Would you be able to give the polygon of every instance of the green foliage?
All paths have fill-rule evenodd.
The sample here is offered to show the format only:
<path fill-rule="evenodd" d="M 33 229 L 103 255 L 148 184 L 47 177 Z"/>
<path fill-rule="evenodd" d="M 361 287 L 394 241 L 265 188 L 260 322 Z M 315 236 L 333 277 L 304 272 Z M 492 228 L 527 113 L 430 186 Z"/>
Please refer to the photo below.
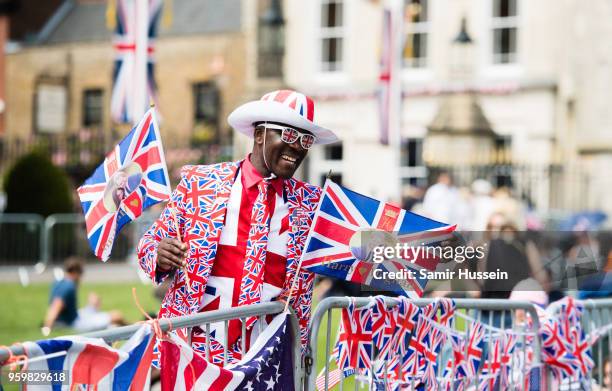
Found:
<path fill-rule="evenodd" d="M 68 176 L 51 162 L 46 155 L 38 151 L 34 151 L 20 158 L 8 172 L 4 182 L 4 189 L 7 196 L 7 202 L 6 213 L 35 213 L 45 216 L 55 213 L 69 213 L 73 211 L 72 198 Z"/>

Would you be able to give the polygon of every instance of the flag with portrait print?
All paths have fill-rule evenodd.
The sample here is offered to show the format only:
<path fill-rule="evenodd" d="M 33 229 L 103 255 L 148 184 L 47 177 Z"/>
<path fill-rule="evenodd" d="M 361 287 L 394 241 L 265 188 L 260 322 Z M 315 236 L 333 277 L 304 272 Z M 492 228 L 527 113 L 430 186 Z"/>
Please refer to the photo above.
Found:
<path fill-rule="evenodd" d="M 109 258 L 115 237 L 125 225 L 139 217 L 144 209 L 162 201 L 168 200 L 171 193 L 170 183 L 163 151 L 162 143 L 153 107 L 151 108 L 140 121 L 127 135 L 106 157 L 102 163 L 77 191 L 82 205 L 87 231 L 87 236 L 92 250 L 97 257 L 104 261 Z"/>
<path fill-rule="evenodd" d="M 390 203 L 382 202 L 355 192 L 339 185 L 328 179 L 325 184 L 319 205 L 314 217 L 302 257 L 302 267 L 310 271 L 415 298 L 422 296 L 427 282 L 427 276 L 422 274 L 421 270 L 432 271 L 436 269 L 439 260 L 423 249 L 429 245 L 440 242 L 451 237 L 456 226 L 443 223 L 404 210 Z M 399 243 L 423 251 L 414 256 L 402 257 L 391 257 L 382 261 L 378 258 L 377 250 L 394 247 Z M 380 272 L 411 273 L 410 277 L 396 279 L 380 278 Z"/>

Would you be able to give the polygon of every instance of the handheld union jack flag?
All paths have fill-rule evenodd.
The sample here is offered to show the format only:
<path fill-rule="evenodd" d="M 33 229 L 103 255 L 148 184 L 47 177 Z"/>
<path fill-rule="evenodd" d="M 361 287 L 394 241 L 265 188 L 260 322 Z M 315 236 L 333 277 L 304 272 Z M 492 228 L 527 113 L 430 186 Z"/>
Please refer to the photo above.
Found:
<path fill-rule="evenodd" d="M 144 209 L 169 198 L 171 191 L 161 140 L 153 107 L 147 112 L 143 118 L 113 150 L 108 154 L 103 162 L 78 190 L 85 218 L 89 243 L 95 255 L 105 262 L 109 257 L 115 237 L 124 225 L 139 217 Z"/>
<path fill-rule="evenodd" d="M 359 309 L 355 308 L 354 303 L 351 303 L 348 308 L 341 310 L 340 330 L 338 335 L 337 350 L 337 365 L 343 372 L 345 376 L 350 376 L 359 369 L 370 370 L 372 359 L 372 344 L 373 346 L 371 310 L 369 307 Z"/>
<path fill-rule="evenodd" d="M 301 260 L 303 268 L 310 271 L 394 292 L 414 298 L 422 296 L 427 280 L 418 270 L 435 270 L 438 260 L 424 255 L 405 258 L 394 258 L 382 261 L 376 259 L 376 251 L 383 247 L 394 247 L 399 243 L 424 243 L 429 244 L 441 241 L 451 236 L 455 227 L 409 212 L 391 204 L 379 201 L 357 193 L 336 184 L 329 180 L 325 184 L 319 207 L 314 217 Z M 410 273 L 411 277 L 391 280 L 377 277 L 375 270 Z"/>

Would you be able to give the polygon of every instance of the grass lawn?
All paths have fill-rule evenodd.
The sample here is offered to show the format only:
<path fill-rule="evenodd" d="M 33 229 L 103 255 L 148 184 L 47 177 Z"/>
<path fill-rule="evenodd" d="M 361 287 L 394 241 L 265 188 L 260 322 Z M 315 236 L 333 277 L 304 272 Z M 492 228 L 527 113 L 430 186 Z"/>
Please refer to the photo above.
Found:
<path fill-rule="evenodd" d="M 40 330 L 46 310 L 50 288 L 50 284 L 36 284 L 24 287 L 16 283 L 0 284 L 0 327 L 0 345 L 9 345 L 14 342 L 43 339 Z M 118 284 L 109 283 L 91 284 L 81 284 L 78 293 L 79 308 L 86 304 L 89 292 L 95 292 L 102 298 L 102 310 L 116 309 L 121 311 L 128 322 L 134 322 L 142 320 L 143 318 L 133 301 L 131 292 L 132 286 L 136 287 L 139 301 L 146 311 L 156 312 L 159 308 L 159 301 L 152 295 L 153 287 L 149 285 L 143 285 L 135 282 L 128 284 L 124 283 Z M 70 329 L 57 329 L 52 332 L 51 337 L 75 333 Z"/>

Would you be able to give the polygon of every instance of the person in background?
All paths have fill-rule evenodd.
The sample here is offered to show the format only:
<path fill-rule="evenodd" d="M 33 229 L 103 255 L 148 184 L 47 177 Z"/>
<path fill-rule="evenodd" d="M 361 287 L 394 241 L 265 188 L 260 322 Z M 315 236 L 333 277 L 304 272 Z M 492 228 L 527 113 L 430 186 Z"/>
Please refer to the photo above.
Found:
<path fill-rule="evenodd" d="M 546 308 L 549 302 L 549 296 L 537 280 L 529 278 L 518 282 L 510 294 L 509 300 L 518 301 L 526 301 L 538 306 L 539 308 L 544 309 Z M 526 319 L 526 315 L 524 310 L 516 310 L 516 320 L 517 324 L 522 324 Z"/>
<path fill-rule="evenodd" d="M 497 189 L 493 194 L 494 206 L 494 212 L 502 214 L 508 222 L 515 226 L 519 230 L 524 230 L 526 227 L 526 208 L 517 198 L 513 197 L 510 189 L 504 186 Z"/>
<path fill-rule="evenodd" d="M 420 211 L 423 215 L 435 220 L 451 224 L 456 224 L 456 217 L 454 212 L 459 198 L 457 193 L 457 189 L 453 186 L 450 173 L 446 171 L 441 171 L 438 176 L 436 183 L 427 189 L 424 196 L 422 207 Z"/>
<path fill-rule="evenodd" d="M 409 185 L 403 188 L 403 195 L 402 208 L 409 211 L 412 211 L 414 207 L 422 202 L 424 194 L 424 190 L 422 187 Z"/>
<path fill-rule="evenodd" d="M 495 207 L 493 197 L 491 196 L 492 188 L 491 184 L 487 180 L 481 179 L 477 179 L 472 183 L 471 188 L 473 194 L 471 202 L 472 204 L 472 212 L 473 212 L 471 224 L 469 229 L 473 231 L 485 231 L 490 217 L 492 216 Z"/>
<path fill-rule="evenodd" d="M 85 332 L 104 329 L 112 325 L 121 325 L 125 324 L 121 313 L 117 311 L 105 312 L 100 311 L 100 299 L 94 292 L 89 295 L 88 306 L 78 310 L 77 301 L 77 291 L 79 283 L 83 274 L 83 262 L 76 258 L 68 258 L 64 264 L 64 269 L 65 275 L 63 279 L 55 282 L 51 290 L 48 307 L 41 331 L 43 335 L 48 336 L 53 327 L 70 327 L 75 329 L 80 332 Z"/>

